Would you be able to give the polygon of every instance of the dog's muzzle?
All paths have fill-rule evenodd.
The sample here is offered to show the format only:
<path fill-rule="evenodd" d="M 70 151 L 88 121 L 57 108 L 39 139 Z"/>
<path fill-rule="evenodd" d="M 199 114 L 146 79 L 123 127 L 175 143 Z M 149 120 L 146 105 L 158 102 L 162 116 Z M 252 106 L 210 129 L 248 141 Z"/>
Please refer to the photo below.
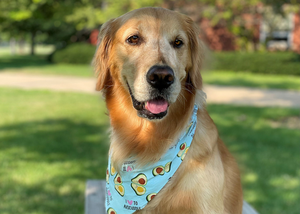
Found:
<path fill-rule="evenodd" d="M 136 100 L 129 86 L 128 85 L 133 104 L 134 108 L 138 111 L 138 115 L 145 118 L 150 119 L 148 120 L 161 119 L 167 115 L 169 104 L 167 100 L 168 93 L 167 93 L 169 86 L 173 84 L 174 80 L 174 73 L 172 69 L 168 66 L 157 66 L 157 65 L 150 68 L 146 76 L 147 82 L 151 85 L 151 89 L 150 93 L 152 98 L 144 102 L 139 102 L 141 101 Z"/>

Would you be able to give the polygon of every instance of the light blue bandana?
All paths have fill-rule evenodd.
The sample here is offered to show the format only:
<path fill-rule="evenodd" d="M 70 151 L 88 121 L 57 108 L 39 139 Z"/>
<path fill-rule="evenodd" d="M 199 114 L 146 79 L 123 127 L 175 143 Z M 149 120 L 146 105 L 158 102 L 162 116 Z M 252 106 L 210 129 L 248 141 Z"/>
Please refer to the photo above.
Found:
<path fill-rule="evenodd" d="M 177 170 L 184 158 L 192 142 L 197 123 L 197 112 L 198 108 L 195 104 L 193 113 L 188 126 L 183 132 L 177 141 L 162 157 L 159 161 L 151 165 L 148 165 L 143 168 L 136 168 L 136 160 L 130 159 L 123 163 L 121 171 L 118 173 L 111 164 L 110 157 L 108 161 L 108 167 L 106 175 L 106 210 L 108 214 L 130 214 L 145 207 L 149 201 L 151 201 L 168 182 Z"/>

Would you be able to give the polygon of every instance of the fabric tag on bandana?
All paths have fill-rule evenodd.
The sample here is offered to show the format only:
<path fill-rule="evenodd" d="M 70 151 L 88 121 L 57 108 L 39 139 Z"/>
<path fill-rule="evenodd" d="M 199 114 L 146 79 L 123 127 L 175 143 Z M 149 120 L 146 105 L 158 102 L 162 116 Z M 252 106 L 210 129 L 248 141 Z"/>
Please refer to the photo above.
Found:
<path fill-rule="evenodd" d="M 192 142 L 197 123 L 197 112 L 198 108 L 195 104 L 191 119 L 190 118 L 188 125 L 174 145 L 163 155 L 159 161 L 154 164 L 148 165 L 142 168 L 136 168 L 135 165 L 137 164 L 136 160 L 132 160 L 130 159 L 124 162 L 120 172 L 117 172 L 112 165 L 110 156 L 108 162 L 108 167 L 106 175 L 106 200 L 105 202 L 107 214 L 131 214 L 138 210 L 140 210 L 146 206 L 148 202 L 152 200 L 167 183 L 174 174 L 182 162 Z"/>

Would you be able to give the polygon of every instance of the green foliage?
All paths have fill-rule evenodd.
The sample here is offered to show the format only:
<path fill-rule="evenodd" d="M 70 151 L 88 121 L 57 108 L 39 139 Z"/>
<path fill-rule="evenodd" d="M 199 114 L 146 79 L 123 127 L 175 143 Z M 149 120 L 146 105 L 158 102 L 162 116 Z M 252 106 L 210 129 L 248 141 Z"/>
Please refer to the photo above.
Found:
<path fill-rule="evenodd" d="M 82 5 L 81 0 L 59 0 L 55 1 L 51 0 L 12 0 L 8 1 L 0 1 L 0 19 L 1 23 L 0 27 L 0 31 L 9 32 L 10 36 L 14 37 L 18 39 L 23 39 L 30 35 L 32 47 L 34 47 L 36 42 L 36 36 L 39 35 L 43 38 L 43 42 L 49 40 L 52 44 L 59 45 L 62 43 L 68 43 L 70 37 L 76 33 L 74 24 L 65 22 L 65 16 L 73 12 L 73 8 Z M 32 54 L 34 54 L 34 48 L 32 48 Z"/>
<path fill-rule="evenodd" d="M 84 43 L 75 43 L 70 45 L 63 49 L 60 49 L 54 52 L 52 58 L 52 62 L 57 63 L 61 63 L 80 64 L 90 64 L 93 58 L 94 52 L 95 54 L 96 47 L 90 44 Z"/>
<path fill-rule="evenodd" d="M 4 31 L 9 32 L 11 36 L 24 39 L 29 33 L 31 36 L 31 41 L 34 47 L 35 35 L 42 34 L 43 41 L 60 46 L 70 43 L 71 37 L 76 34 L 76 31 L 93 29 L 98 27 L 109 19 L 114 18 L 134 9 L 151 6 L 163 6 L 172 10 L 177 10 L 192 16 L 199 21 L 204 17 L 211 19 L 211 25 L 217 25 L 226 26 L 234 35 L 247 41 L 242 43 L 252 42 L 254 35 L 253 29 L 245 28 L 245 20 L 241 18 L 241 14 L 248 13 L 255 15 L 261 13 L 257 6 L 260 0 L 184 0 L 177 1 L 169 0 L 103 0 L 99 1 L 93 0 L 16 0 L 3 1 L 0 1 L 0 31 Z M 282 2 L 289 3 L 292 5 L 289 10 L 295 11 L 299 10 L 299 0 L 280 1 L 274 0 L 263 0 L 262 2 L 273 7 L 282 9 Z M 189 4 L 191 7 L 184 7 Z M 189 11 L 192 7 L 194 11 Z M 255 43 L 254 48 L 257 48 Z"/>
<path fill-rule="evenodd" d="M 140 1 L 132 0 L 107 0 L 100 3 L 96 3 L 92 1 L 86 0 L 87 4 L 82 7 L 78 7 L 74 9 L 74 13 L 70 14 L 71 15 L 66 16 L 66 20 L 76 24 L 76 29 L 79 30 L 86 28 L 94 28 L 104 23 L 110 19 L 118 17 L 129 11 L 143 7 L 160 6 L 163 0 L 138 0 Z"/>
<path fill-rule="evenodd" d="M 19 0 L 12 0 L 10 1 L 1 1 L 0 10 L 5 12 L 0 14 L 3 19 L 1 26 L 2 30 L 8 31 L 14 36 L 21 32 L 30 32 L 39 30 L 42 31 L 54 24 L 50 23 L 59 19 L 58 18 L 54 19 L 53 18 L 56 6 L 56 4 L 52 4 L 52 1 L 41 1 Z"/>
<path fill-rule="evenodd" d="M 296 75 L 300 76 L 300 62 L 297 58 L 296 54 L 289 52 L 273 52 L 255 53 L 233 52 L 224 52 L 222 53 L 216 53 L 214 54 L 216 62 L 215 63 L 215 67 L 212 69 L 219 70 L 227 70 L 241 72 L 261 73 L 266 74 L 275 74 L 292 75 Z"/>

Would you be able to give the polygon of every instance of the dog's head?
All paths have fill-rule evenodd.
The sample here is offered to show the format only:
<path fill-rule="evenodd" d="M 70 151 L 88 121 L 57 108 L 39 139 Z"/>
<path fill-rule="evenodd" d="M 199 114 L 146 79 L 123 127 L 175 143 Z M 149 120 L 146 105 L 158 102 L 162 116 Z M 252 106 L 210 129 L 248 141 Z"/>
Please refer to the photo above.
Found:
<path fill-rule="evenodd" d="M 144 8 L 132 11 L 118 18 L 110 20 L 102 26 L 100 31 L 98 48 L 95 55 L 94 60 L 95 69 L 98 74 L 97 90 L 102 90 L 105 96 L 108 89 L 114 85 L 125 88 L 132 101 L 132 107 L 136 109 L 138 116 L 152 120 L 158 120 L 164 118 L 168 112 L 168 108 L 178 100 L 184 90 L 188 91 L 193 94 L 202 87 L 202 81 L 200 73 L 201 61 L 201 46 L 198 36 L 199 32 L 195 23 L 187 16 L 166 9 L 158 8 Z"/>

